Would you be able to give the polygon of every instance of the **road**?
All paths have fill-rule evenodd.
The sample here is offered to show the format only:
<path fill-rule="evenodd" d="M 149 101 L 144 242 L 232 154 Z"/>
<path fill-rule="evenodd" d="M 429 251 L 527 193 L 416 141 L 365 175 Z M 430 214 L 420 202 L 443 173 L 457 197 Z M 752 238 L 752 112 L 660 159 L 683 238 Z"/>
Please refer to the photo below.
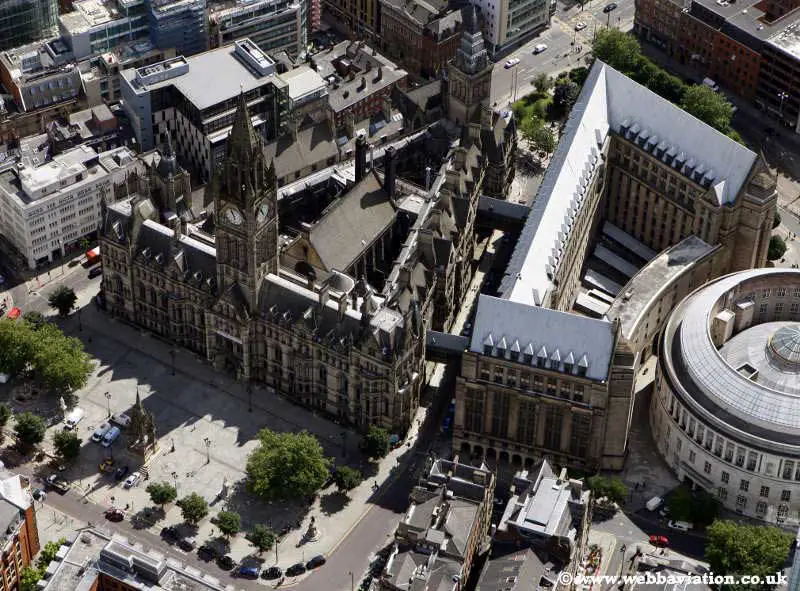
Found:
<path fill-rule="evenodd" d="M 540 73 L 544 72 L 551 75 L 586 64 L 586 57 L 590 52 L 592 39 L 596 31 L 609 25 L 626 31 L 632 28 L 635 10 L 634 0 L 616 0 L 617 8 L 609 13 L 604 13 L 603 9 L 606 3 L 595 0 L 586 4 L 583 10 L 576 4 L 559 1 L 550 27 L 516 50 L 497 58 L 492 80 L 492 104 L 499 107 L 509 104 L 514 96 L 518 99 L 525 94 L 531 86 L 531 81 Z M 521 61 L 516 67 L 504 68 L 504 62 L 511 58 L 517 58 Z M 539 44 L 547 44 L 547 50 L 537 55 L 533 55 L 533 48 Z M 587 25 L 580 31 L 574 30 L 579 22 Z"/>

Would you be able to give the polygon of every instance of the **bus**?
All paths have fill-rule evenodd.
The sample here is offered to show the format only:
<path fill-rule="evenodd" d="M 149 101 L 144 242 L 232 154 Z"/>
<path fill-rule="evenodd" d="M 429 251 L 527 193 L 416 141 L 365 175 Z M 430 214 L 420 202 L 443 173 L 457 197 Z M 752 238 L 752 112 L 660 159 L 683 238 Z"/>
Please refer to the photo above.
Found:
<path fill-rule="evenodd" d="M 101 258 L 100 253 L 100 247 L 98 246 L 89 250 L 85 253 L 86 259 L 84 266 L 88 267 L 100 262 Z"/>

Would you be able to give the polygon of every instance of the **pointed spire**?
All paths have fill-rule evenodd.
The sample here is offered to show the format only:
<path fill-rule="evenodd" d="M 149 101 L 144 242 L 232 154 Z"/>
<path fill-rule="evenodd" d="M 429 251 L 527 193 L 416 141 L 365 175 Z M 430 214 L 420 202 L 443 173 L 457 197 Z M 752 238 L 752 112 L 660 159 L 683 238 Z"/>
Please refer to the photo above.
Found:
<path fill-rule="evenodd" d="M 168 130 L 167 135 L 167 140 L 164 152 L 164 157 L 171 157 L 175 155 L 171 140 L 171 134 Z"/>
<path fill-rule="evenodd" d="M 245 154 L 250 154 L 255 149 L 258 142 L 257 135 L 253 127 L 243 89 L 239 96 L 239 100 L 232 127 L 228 140 L 228 146 L 227 151 L 229 156 L 241 156 Z"/>
<path fill-rule="evenodd" d="M 466 21 L 464 25 L 465 30 L 469 33 L 474 34 L 480 32 L 479 24 L 476 7 L 474 2 L 470 1 L 469 7 L 467 9 L 467 15 Z"/>

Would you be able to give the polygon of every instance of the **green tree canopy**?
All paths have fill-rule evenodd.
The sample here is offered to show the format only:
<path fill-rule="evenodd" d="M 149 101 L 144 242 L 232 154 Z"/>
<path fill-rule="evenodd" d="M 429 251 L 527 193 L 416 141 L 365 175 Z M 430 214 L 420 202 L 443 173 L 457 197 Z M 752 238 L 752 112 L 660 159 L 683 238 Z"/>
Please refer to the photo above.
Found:
<path fill-rule="evenodd" d="M 0 403 L 0 429 L 6 426 L 8 422 L 12 415 L 11 411 L 8 405 L 4 403 Z"/>
<path fill-rule="evenodd" d="M 542 151 L 549 154 L 553 152 L 556 146 L 555 137 L 548 127 L 539 119 L 529 118 L 523 122 L 520 131 L 521 135 L 528 141 L 533 149 L 537 151 Z"/>
<path fill-rule="evenodd" d="M 71 430 L 58 430 L 53 436 L 53 444 L 57 454 L 64 460 L 69 461 L 76 459 L 80 455 L 81 441 L 76 432 Z"/>
<path fill-rule="evenodd" d="M 227 538 L 234 536 L 241 530 L 241 519 L 239 513 L 232 511 L 221 511 L 217 516 L 215 522 L 222 534 Z"/>
<path fill-rule="evenodd" d="M 774 212 L 773 219 L 772 228 L 774 229 L 778 227 L 782 223 L 782 219 L 780 214 L 777 210 Z"/>
<path fill-rule="evenodd" d="M 693 85 L 688 87 L 684 93 L 680 103 L 681 108 L 723 133 L 728 133 L 732 114 L 731 104 L 720 94 L 703 85 Z"/>
<path fill-rule="evenodd" d="M 46 425 L 43 419 L 39 416 L 29 412 L 24 412 L 17 415 L 14 430 L 16 437 L 24 447 L 32 447 L 42 442 L 44 438 L 46 429 Z"/>
<path fill-rule="evenodd" d="M 600 475 L 596 475 L 588 478 L 587 483 L 595 499 L 606 497 L 615 502 L 621 504 L 626 500 L 628 493 L 628 488 L 619 478 L 613 477 L 608 477 Z"/>
<path fill-rule="evenodd" d="M 542 72 L 537 75 L 533 80 L 533 84 L 537 92 L 541 94 L 548 92 L 553 85 L 553 81 L 551 77 L 546 73 Z"/>
<path fill-rule="evenodd" d="M 159 505 L 162 509 L 168 503 L 175 501 L 177 497 L 177 490 L 173 485 L 167 482 L 155 482 L 148 485 L 146 489 L 151 501 L 155 505 Z"/>
<path fill-rule="evenodd" d="M 765 577 L 781 570 L 788 555 L 793 536 L 775 527 L 748 525 L 741 525 L 729 520 L 717 520 L 707 530 L 706 557 L 713 572 L 720 575 L 759 575 L 765 582 Z M 771 586 L 762 584 L 760 589 L 767 589 Z"/>
<path fill-rule="evenodd" d="M 252 546 L 256 548 L 259 554 L 270 550 L 273 546 L 277 538 L 275 532 L 268 527 L 263 525 L 255 525 L 251 531 L 246 534 L 245 538 Z"/>
<path fill-rule="evenodd" d="M 56 326 L 52 324 L 47 324 L 40 327 L 36 332 L 36 344 L 34 356 L 34 362 L 37 374 L 45 386 L 56 393 L 69 393 L 84 386 L 92 370 L 92 365 L 89 355 L 85 353 L 81 340 L 72 337 L 68 337 Z"/>
<path fill-rule="evenodd" d="M 23 372 L 32 360 L 36 344 L 33 336 L 33 332 L 28 324 L 7 318 L 2 318 L 0 322 L 0 372 L 15 375 Z"/>
<path fill-rule="evenodd" d="M 596 57 L 607 64 L 631 77 L 641 68 L 642 55 L 640 45 L 634 36 L 613 28 L 597 30 L 593 47 L 593 52 Z"/>
<path fill-rule="evenodd" d="M 45 569 L 36 567 L 28 564 L 20 573 L 20 591 L 36 591 L 38 588 L 37 583 L 44 575 Z"/>
<path fill-rule="evenodd" d="M 45 317 L 39 312 L 34 310 L 23 313 L 23 320 L 30 325 L 35 330 L 45 322 Z"/>
<path fill-rule="evenodd" d="M 60 316 L 65 317 L 68 315 L 73 308 L 77 300 L 77 297 L 74 291 L 70 288 L 62 285 L 49 294 L 48 299 L 49 306 L 57 311 Z"/>
<path fill-rule="evenodd" d="M 268 429 L 263 429 L 258 433 L 259 445 L 248 458 L 246 468 L 249 489 L 255 494 L 265 499 L 286 499 L 307 497 L 313 494 L 319 489 L 329 476 L 329 461 L 324 455 L 322 447 L 317 439 L 305 431 L 298 433 L 276 433 Z"/>
<path fill-rule="evenodd" d="M 367 433 L 363 436 L 361 446 L 364 452 L 371 458 L 381 458 L 387 455 L 390 449 L 390 436 L 386 430 L 370 424 L 368 428 Z"/>
<path fill-rule="evenodd" d="M 340 492 L 347 492 L 358 486 L 363 479 L 360 471 L 348 466 L 338 466 L 334 474 L 334 481 L 337 487 Z"/>
<path fill-rule="evenodd" d="M 209 511 L 208 504 L 205 499 L 196 493 L 192 493 L 177 501 L 177 505 L 181 510 L 182 516 L 185 522 L 191 525 L 197 525 L 201 520 L 207 516 Z"/>
<path fill-rule="evenodd" d="M 781 259 L 784 255 L 787 249 L 786 243 L 782 237 L 778 236 L 772 236 L 769 243 L 768 250 L 768 260 L 773 261 Z"/>
<path fill-rule="evenodd" d="M 43 568 L 45 568 L 55 559 L 60 547 L 66 543 L 66 538 L 63 537 L 59 539 L 60 540 L 47 542 L 40 552 L 38 559 L 38 565 Z"/>

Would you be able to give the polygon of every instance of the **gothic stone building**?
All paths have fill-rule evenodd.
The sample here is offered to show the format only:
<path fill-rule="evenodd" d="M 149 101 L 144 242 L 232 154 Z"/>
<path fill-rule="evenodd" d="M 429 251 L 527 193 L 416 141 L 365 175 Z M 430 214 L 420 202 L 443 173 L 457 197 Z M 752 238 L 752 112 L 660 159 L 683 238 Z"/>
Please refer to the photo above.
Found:
<path fill-rule="evenodd" d="M 212 185 L 215 216 L 214 246 L 184 233 L 181 220 L 175 220 L 173 229 L 158 223 L 159 213 L 151 200 L 138 196 L 104 208 L 101 244 L 104 260 L 103 297 L 110 313 L 143 326 L 206 357 L 215 366 L 237 372 L 242 379 L 262 383 L 301 403 L 360 427 L 375 424 L 400 432 L 407 428 L 416 409 L 424 365 L 424 334 L 427 291 L 424 285 L 417 289 L 401 284 L 391 300 L 368 285 L 334 270 L 319 284 L 297 276 L 280 265 L 275 169 L 267 162 L 243 100 L 239 103 L 224 162 Z"/>

